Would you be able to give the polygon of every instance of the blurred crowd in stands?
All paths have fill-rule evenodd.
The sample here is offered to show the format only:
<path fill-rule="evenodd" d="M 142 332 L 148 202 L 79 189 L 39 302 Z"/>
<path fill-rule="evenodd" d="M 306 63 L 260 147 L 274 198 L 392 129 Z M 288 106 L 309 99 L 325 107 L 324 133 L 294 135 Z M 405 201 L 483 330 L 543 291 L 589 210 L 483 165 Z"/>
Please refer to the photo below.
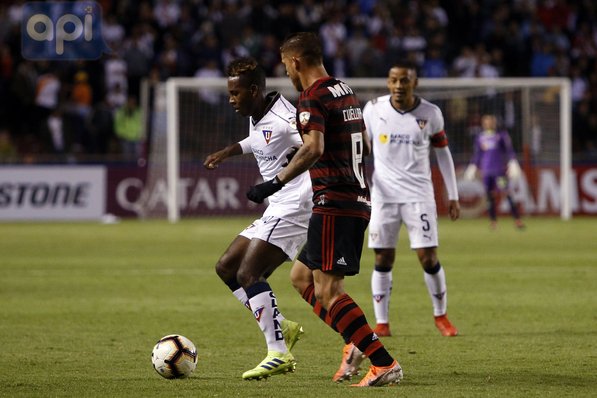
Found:
<path fill-rule="evenodd" d="M 420 65 L 420 76 L 428 78 L 455 77 L 570 77 L 572 86 L 573 114 L 573 148 L 575 159 L 597 160 L 597 3 L 593 0 L 316 0 L 287 1 L 281 0 L 98 0 L 103 10 L 103 37 L 112 51 L 96 61 L 30 61 L 21 57 L 21 22 L 24 1 L 1 2 L 0 10 L 0 162 L 30 162 L 43 160 L 45 154 L 53 154 L 53 159 L 77 161 L 81 159 L 119 159 L 122 155 L 137 156 L 142 152 L 143 123 L 138 109 L 141 80 L 163 81 L 172 76 L 223 76 L 229 60 L 241 56 L 254 56 L 266 69 L 268 76 L 285 76 L 278 49 L 282 39 L 291 32 L 306 30 L 318 32 L 324 44 L 327 72 L 338 77 L 385 77 L 389 66 L 398 59 L 408 58 Z"/>

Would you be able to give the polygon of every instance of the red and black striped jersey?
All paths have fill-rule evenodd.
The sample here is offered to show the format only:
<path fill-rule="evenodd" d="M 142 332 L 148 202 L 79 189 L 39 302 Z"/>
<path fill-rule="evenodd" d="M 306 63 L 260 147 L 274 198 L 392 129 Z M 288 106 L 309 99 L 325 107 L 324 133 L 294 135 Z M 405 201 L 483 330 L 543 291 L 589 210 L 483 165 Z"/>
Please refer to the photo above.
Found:
<path fill-rule="evenodd" d="M 302 135 L 314 130 L 322 132 L 324 136 L 324 153 L 309 170 L 311 178 L 313 191 L 314 213 L 361 217 L 368 219 L 370 214 L 370 195 L 365 176 L 363 153 L 364 147 L 363 138 L 364 124 L 360 104 L 352 89 L 345 83 L 332 77 L 326 77 L 318 80 L 300 94 L 297 109 L 298 130 Z"/>

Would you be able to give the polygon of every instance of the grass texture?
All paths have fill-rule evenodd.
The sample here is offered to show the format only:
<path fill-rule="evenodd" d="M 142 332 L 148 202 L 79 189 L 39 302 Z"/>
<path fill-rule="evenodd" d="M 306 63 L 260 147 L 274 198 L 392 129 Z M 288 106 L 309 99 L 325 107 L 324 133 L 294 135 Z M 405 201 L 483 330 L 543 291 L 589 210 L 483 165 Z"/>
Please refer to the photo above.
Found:
<path fill-rule="evenodd" d="M 434 327 L 430 302 L 415 254 L 408 249 L 408 236 L 403 228 L 394 270 L 391 322 L 394 335 L 381 340 L 402 365 L 406 376 L 400 386 L 375 389 L 357 389 L 330 381 L 340 362 L 342 339 L 315 316 L 289 283 L 290 262 L 285 264 L 269 278 L 284 316 L 303 323 L 306 334 L 293 350 L 298 363 L 296 373 L 276 376 L 264 381 L 243 381 L 240 374 L 258 364 L 266 353 L 265 342 L 250 312 L 238 303 L 214 273 L 214 264 L 235 235 L 252 220 L 245 218 L 206 218 L 171 224 L 159 221 L 129 221 L 108 225 L 92 223 L 0 223 L 0 396 L 77 397 L 367 397 L 597 397 L 597 219 L 580 217 L 567 222 L 554 218 L 529 218 L 526 231 L 517 231 L 506 217 L 496 231 L 489 230 L 487 220 L 440 220 L 440 260 L 446 271 L 449 291 L 449 316 L 462 334 L 454 338 L 443 338 Z M 161 336 L 177 332 L 193 340 L 198 349 L 199 364 L 191 379 L 170 381 L 162 378 L 151 368 L 151 348 Z M 360 276 L 347 278 L 346 289 L 374 324 L 370 292 L 370 276 L 373 265 L 372 251 L 365 248 Z"/>

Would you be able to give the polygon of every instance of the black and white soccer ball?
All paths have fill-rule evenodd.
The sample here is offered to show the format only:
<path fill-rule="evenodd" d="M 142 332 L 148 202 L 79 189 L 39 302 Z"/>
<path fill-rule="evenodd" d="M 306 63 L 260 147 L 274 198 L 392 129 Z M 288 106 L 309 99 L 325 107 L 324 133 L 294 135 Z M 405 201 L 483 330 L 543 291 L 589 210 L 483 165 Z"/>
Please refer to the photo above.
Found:
<path fill-rule="evenodd" d="M 192 341 L 185 337 L 180 335 L 173 334 L 162 337 L 153 348 L 152 355 L 152 363 L 154 368 L 158 374 L 167 379 L 186 378 L 195 370 L 197 363 L 197 351 L 195 346 Z"/>

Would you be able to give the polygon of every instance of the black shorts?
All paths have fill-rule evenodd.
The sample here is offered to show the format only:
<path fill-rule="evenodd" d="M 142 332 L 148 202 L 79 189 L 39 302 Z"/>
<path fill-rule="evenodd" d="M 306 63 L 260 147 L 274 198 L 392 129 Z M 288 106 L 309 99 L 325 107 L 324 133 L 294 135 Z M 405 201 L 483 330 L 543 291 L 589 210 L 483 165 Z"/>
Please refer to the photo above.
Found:
<path fill-rule="evenodd" d="M 368 220 L 358 217 L 338 216 L 313 213 L 309 222 L 307 242 L 299 254 L 298 259 L 310 268 L 348 276 L 358 274 L 360 269 L 360 260 L 362 252 L 365 231 L 368 225 Z"/>

